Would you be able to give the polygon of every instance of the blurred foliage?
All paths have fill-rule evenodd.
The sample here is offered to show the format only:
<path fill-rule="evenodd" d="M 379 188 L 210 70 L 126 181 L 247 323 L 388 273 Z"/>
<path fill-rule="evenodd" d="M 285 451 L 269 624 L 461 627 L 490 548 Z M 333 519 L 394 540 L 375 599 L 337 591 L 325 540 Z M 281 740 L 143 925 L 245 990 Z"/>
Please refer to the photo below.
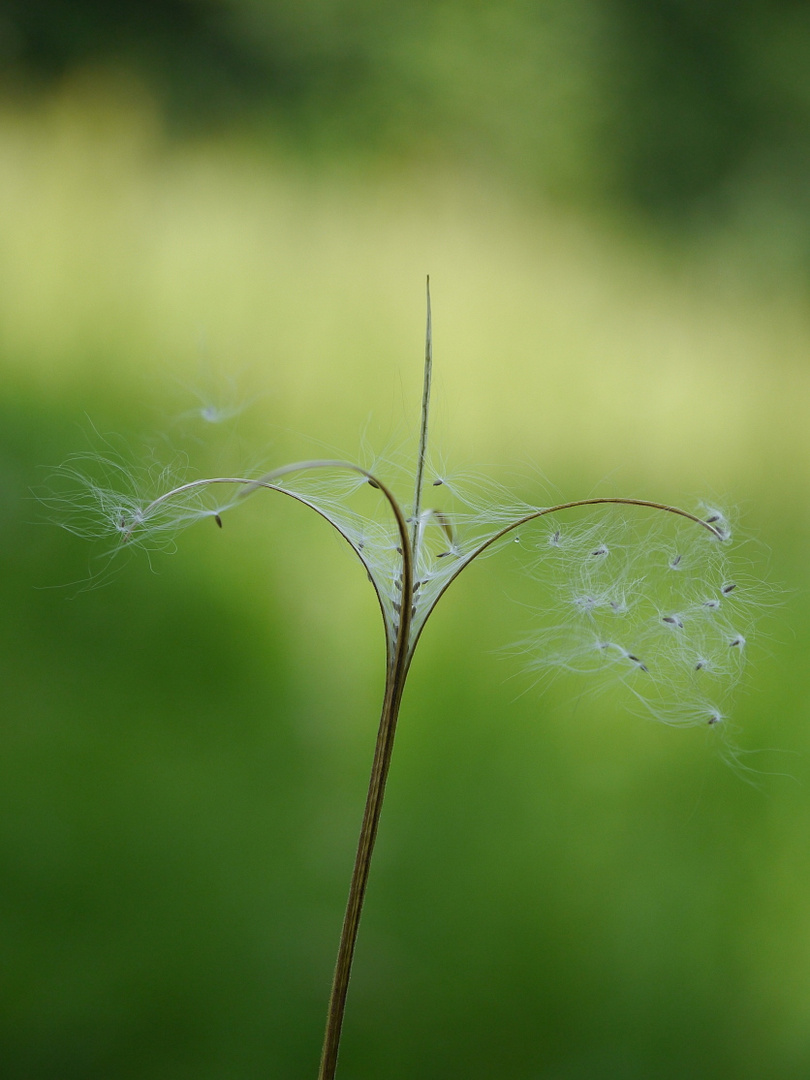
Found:
<path fill-rule="evenodd" d="M 516 463 L 518 496 L 625 494 L 689 503 L 702 497 L 741 504 L 744 549 L 787 593 L 751 644 L 751 677 L 735 711 L 747 774 L 727 767 L 711 730 L 673 731 L 629 716 L 620 696 L 589 697 L 575 678 L 535 687 L 516 660 L 494 655 L 518 637 L 523 595 L 508 554 L 474 569 L 443 604 L 421 643 L 404 707 L 349 1002 L 341 1077 L 495 1080 L 804 1080 L 810 1072 L 808 677 L 809 323 L 801 275 L 767 290 L 741 273 L 733 241 L 707 243 L 682 261 L 560 204 L 646 207 L 659 219 L 703 222 L 743 211 L 787 262 L 802 243 L 807 94 L 807 13 L 800 4 L 423 4 L 7 2 L 2 9 L 3 97 L 0 107 L 0 643 L 4 692 L 0 739 L 0 1061 L 9 1080 L 246 1080 L 313 1076 L 382 688 L 378 613 L 363 574 L 300 508 L 255 501 L 224 523 L 184 533 L 176 556 L 116 557 L 110 576 L 101 552 L 56 527 L 32 494 L 48 487 L 48 469 L 80 450 L 183 461 L 194 471 L 272 466 L 325 445 L 353 457 L 362 443 L 385 454 L 414 432 L 421 374 L 424 272 L 432 272 L 436 361 L 433 445 L 451 466 Z M 509 201 L 495 174 L 557 199 Z"/>
<path fill-rule="evenodd" d="M 266 126 L 302 151 L 438 159 L 479 167 L 568 202 L 630 207 L 661 222 L 705 224 L 715 218 L 743 219 L 753 232 L 778 205 L 781 229 L 800 232 L 793 245 L 807 255 L 810 215 L 805 178 L 810 153 L 810 12 L 797 0 L 700 3 L 695 0 L 559 0 L 468 3 L 464 0 L 415 0 L 407 4 L 362 0 L 156 0 L 110 4 L 100 0 L 7 0 L 0 29 L 7 84 L 46 85 L 82 65 L 106 65 L 135 71 L 157 90 L 178 130 L 249 123 L 256 132 Z"/>

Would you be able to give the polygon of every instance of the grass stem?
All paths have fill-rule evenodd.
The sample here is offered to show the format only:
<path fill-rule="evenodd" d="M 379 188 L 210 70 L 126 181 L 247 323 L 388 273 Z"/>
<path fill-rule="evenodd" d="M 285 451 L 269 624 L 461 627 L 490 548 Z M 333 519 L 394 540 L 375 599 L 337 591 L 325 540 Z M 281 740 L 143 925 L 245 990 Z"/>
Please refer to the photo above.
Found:
<path fill-rule="evenodd" d="M 398 714 L 405 680 L 405 666 L 398 666 L 389 671 L 365 808 L 341 935 L 328 1010 L 327 1021 L 318 1080 L 333 1080 L 336 1070 L 338 1052 L 351 968 L 373 850 L 376 838 L 393 747 Z"/>
<path fill-rule="evenodd" d="M 426 280 L 426 332 L 424 374 L 421 413 L 421 421 L 412 516 L 412 549 L 415 562 L 416 561 L 421 531 L 420 525 L 421 501 L 424 467 L 426 459 L 432 370 L 432 324 L 430 294 L 430 281 L 428 276 Z"/>

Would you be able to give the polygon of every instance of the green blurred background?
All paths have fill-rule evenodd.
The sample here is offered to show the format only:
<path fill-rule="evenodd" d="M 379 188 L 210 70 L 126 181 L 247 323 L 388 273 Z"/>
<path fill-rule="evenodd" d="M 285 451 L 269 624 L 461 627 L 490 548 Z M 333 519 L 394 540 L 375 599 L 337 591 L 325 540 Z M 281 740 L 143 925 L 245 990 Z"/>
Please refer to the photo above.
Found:
<path fill-rule="evenodd" d="M 0 755 L 0 1062 L 9 1080 L 241 1080 L 315 1077 L 330 978 L 382 692 L 382 641 L 372 591 L 321 522 L 269 499 L 182 535 L 176 555 L 124 556 L 90 589 L 105 552 L 53 526 L 32 493 L 48 490 L 50 468 L 77 451 L 115 451 L 137 463 L 185 454 L 195 472 L 268 467 L 329 447 L 350 456 L 415 434 L 421 378 L 424 273 L 432 274 L 436 364 L 434 446 L 456 466 L 490 466 L 530 502 L 608 493 L 736 506 L 754 569 L 783 588 L 752 644 L 752 672 L 734 710 L 746 772 L 729 768 L 713 731 L 668 729 L 630 716 L 621 694 L 591 698 L 574 678 L 536 687 L 500 649 L 520 634 L 515 562 L 491 560 L 449 595 L 425 635 L 406 697 L 352 985 L 340 1069 L 341 1080 L 624 1080 L 806 1078 L 810 1073 L 809 527 L 810 11 L 805 3 L 609 0 L 395 3 L 365 0 L 6 0 L 0 15 L 0 531 L 3 698 Z M 208 406 L 234 413 L 228 424 L 205 423 Z"/>

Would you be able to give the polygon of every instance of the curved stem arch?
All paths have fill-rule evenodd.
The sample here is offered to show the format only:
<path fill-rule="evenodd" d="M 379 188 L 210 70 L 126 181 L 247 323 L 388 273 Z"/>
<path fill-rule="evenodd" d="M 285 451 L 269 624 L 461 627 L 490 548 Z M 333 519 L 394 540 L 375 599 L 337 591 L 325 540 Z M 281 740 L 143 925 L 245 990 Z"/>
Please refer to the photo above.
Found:
<path fill-rule="evenodd" d="M 278 485 L 274 482 L 291 473 L 321 469 L 340 469 L 350 471 L 364 477 L 371 485 L 380 490 L 389 505 L 395 519 L 402 552 L 402 577 L 401 590 L 403 598 L 412 596 L 413 580 L 413 562 L 408 531 L 408 524 L 401 506 L 388 486 L 368 470 L 351 462 L 333 459 L 320 459 L 293 463 L 279 468 L 253 481 L 248 481 L 248 485 L 239 497 L 244 498 L 260 488 L 280 491 L 312 509 L 332 525 L 354 551 L 366 570 L 377 597 L 386 631 L 387 671 L 395 666 L 397 654 L 407 649 L 412 614 L 410 603 L 401 603 L 400 617 L 397 624 L 393 652 L 387 624 L 386 611 L 382 594 L 371 567 L 361 551 L 341 525 L 315 503 L 305 496 Z"/>
<path fill-rule="evenodd" d="M 370 565 L 360 549 L 337 521 L 307 496 L 280 485 L 276 481 L 291 473 L 324 469 L 343 469 L 362 476 L 385 497 L 394 516 L 403 554 L 402 595 L 411 595 L 413 579 L 413 567 L 407 523 L 402 509 L 393 493 L 385 483 L 365 468 L 350 462 L 334 459 L 318 459 L 293 463 L 279 468 L 256 479 L 241 477 L 217 477 L 190 481 L 161 495 L 146 506 L 141 514 L 144 520 L 162 505 L 181 495 L 215 484 L 236 485 L 242 488 L 236 498 L 243 499 L 258 490 L 277 491 L 310 508 L 331 525 L 348 544 L 365 568 L 378 600 L 386 632 L 387 666 L 391 667 L 401 639 L 406 643 L 410 630 L 410 604 L 404 605 L 399 622 L 393 656 L 387 626 L 386 611 L 381 591 Z M 122 542 L 128 542 L 138 527 L 138 522 L 131 525 Z"/>
<path fill-rule="evenodd" d="M 572 501 L 534 510 L 524 515 L 500 529 L 481 543 L 461 561 L 455 571 L 441 587 L 431 605 L 431 611 L 451 585 L 470 564 L 498 541 L 511 532 L 537 519 L 555 513 L 586 506 L 605 505 L 624 505 L 650 509 L 668 513 L 684 518 L 707 530 L 716 539 L 722 541 L 725 535 L 711 523 L 692 513 L 671 505 L 653 501 L 630 498 L 614 497 L 595 497 L 586 499 Z M 420 625 L 410 646 L 408 661 L 409 665 L 427 620 L 427 616 Z"/>

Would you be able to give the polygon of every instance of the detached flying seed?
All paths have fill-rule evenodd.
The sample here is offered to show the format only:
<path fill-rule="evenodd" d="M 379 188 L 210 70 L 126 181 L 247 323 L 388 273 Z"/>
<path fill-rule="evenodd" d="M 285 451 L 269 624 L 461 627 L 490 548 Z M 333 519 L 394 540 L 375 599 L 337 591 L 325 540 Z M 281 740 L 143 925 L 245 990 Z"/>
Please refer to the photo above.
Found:
<path fill-rule="evenodd" d="M 437 510 L 433 510 L 429 512 L 435 519 L 436 523 L 441 527 L 450 543 L 454 543 L 455 538 L 455 534 L 452 522 L 448 516 L 441 511 Z"/>

